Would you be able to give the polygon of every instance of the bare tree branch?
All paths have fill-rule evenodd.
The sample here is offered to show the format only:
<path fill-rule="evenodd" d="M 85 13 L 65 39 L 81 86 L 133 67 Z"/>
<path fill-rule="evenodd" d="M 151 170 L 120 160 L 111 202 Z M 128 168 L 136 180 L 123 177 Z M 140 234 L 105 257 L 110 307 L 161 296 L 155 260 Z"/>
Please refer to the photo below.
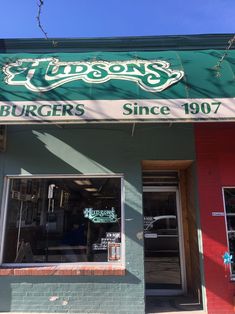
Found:
<path fill-rule="evenodd" d="M 220 76 L 220 72 L 221 66 L 224 60 L 228 54 L 228 53 L 232 46 L 235 41 L 235 34 L 228 42 L 228 44 L 226 48 L 224 53 L 218 61 L 216 65 L 215 64 L 216 76 L 218 77 Z"/>
<path fill-rule="evenodd" d="M 48 39 L 47 33 L 45 31 L 41 23 L 41 16 L 42 8 L 44 4 L 44 0 L 38 0 L 38 16 L 37 14 L 36 18 L 38 22 L 38 27 L 40 28 L 46 39 Z"/>

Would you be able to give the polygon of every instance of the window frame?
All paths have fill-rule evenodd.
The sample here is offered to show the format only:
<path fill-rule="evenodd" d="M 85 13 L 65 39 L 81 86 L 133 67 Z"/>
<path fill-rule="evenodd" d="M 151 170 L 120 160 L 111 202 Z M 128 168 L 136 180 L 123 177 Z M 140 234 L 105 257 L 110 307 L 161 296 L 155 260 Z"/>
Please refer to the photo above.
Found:
<path fill-rule="evenodd" d="M 118 266 L 125 267 L 125 233 L 124 226 L 125 228 L 124 207 L 124 197 L 125 193 L 124 182 L 124 178 L 123 174 L 116 173 L 108 174 L 102 173 L 104 174 L 60 174 L 20 175 L 5 175 L 4 178 L 1 209 L 0 226 L 1 229 L 0 232 L 1 239 L 0 244 L 0 268 L 25 268 L 34 267 L 38 269 L 41 267 L 51 268 L 49 267 L 66 268 L 80 266 L 90 266 L 93 268 L 97 266 L 101 266 L 103 270 L 107 266 Z M 119 178 L 121 182 L 121 223 L 121 258 L 119 261 L 103 262 L 81 262 L 59 263 L 3 263 L 3 258 L 5 239 L 8 207 L 9 195 L 10 179 L 55 179 L 66 179 L 99 178 Z"/>
<path fill-rule="evenodd" d="M 223 206 L 224 212 L 224 219 L 225 223 L 226 235 L 227 247 L 230 254 L 229 240 L 228 233 L 228 227 L 227 214 L 225 202 L 225 189 L 234 189 L 235 191 L 235 186 L 223 186 L 222 189 Z M 232 281 L 235 281 L 235 272 L 233 275 L 232 270 L 231 264 L 229 264 L 229 267 L 230 277 Z M 235 217 L 235 214 L 234 215 Z"/>

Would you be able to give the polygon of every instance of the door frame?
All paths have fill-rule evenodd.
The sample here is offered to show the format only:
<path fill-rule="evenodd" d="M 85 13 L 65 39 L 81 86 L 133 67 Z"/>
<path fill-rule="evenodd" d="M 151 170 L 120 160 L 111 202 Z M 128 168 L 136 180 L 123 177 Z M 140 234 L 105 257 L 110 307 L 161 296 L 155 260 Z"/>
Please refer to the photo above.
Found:
<path fill-rule="evenodd" d="M 176 194 L 176 205 L 177 215 L 179 243 L 179 250 L 181 277 L 181 284 L 182 288 L 180 289 L 146 289 L 145 287 L 145 295 L 150 295 L 148 296 L 155 295 L 163 296 L 178 295 L 182 295 L 186 293 L 187 292 L 186 273 L 185 257 L 184 246 L 183 222 L 182 215 L 182 210 L 180 198 L 179 188 L 176 186 L 147 186 L 143 187 L 143 193 L 146 192 L 175 192 Z"/>

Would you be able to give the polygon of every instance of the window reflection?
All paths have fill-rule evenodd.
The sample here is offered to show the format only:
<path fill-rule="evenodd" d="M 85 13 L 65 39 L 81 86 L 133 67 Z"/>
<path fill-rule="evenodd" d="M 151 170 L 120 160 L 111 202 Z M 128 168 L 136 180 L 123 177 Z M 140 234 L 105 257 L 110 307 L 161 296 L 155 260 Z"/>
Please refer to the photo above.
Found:
<path fill-rule="evenodd" d="M 56 178 L 14 179 L 10 179 L 10 185 L 7 210 L 7 218 L 5 238 L 3 263 L 58 263 L 81 262 L 103 262 L 116 261 L 120 260 L 121 226 L 121 177 L 106 178 L 104 177 L 94 178 L 90 177 L 86 178 L 81 178 Z"/>

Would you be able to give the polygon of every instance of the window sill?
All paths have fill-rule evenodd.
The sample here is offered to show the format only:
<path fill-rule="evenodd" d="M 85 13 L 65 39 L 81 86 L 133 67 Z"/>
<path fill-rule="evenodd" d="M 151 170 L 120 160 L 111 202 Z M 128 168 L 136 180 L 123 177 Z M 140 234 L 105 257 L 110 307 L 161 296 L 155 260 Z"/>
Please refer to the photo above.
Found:
<path fill-rule="evenodd" d="M 101 266 L 103 265 L 98 266 L 84 265 L 73 266 L 69 265 L 68 266 L 64 266 L 58 265 L 60 266 L 50 266 L 28 267 L 14 267 L 16 268 L 8 267 L 0 267 L 0 276 L 125 276 L 125 267 L 118 265 L 108 265 Z"/>

